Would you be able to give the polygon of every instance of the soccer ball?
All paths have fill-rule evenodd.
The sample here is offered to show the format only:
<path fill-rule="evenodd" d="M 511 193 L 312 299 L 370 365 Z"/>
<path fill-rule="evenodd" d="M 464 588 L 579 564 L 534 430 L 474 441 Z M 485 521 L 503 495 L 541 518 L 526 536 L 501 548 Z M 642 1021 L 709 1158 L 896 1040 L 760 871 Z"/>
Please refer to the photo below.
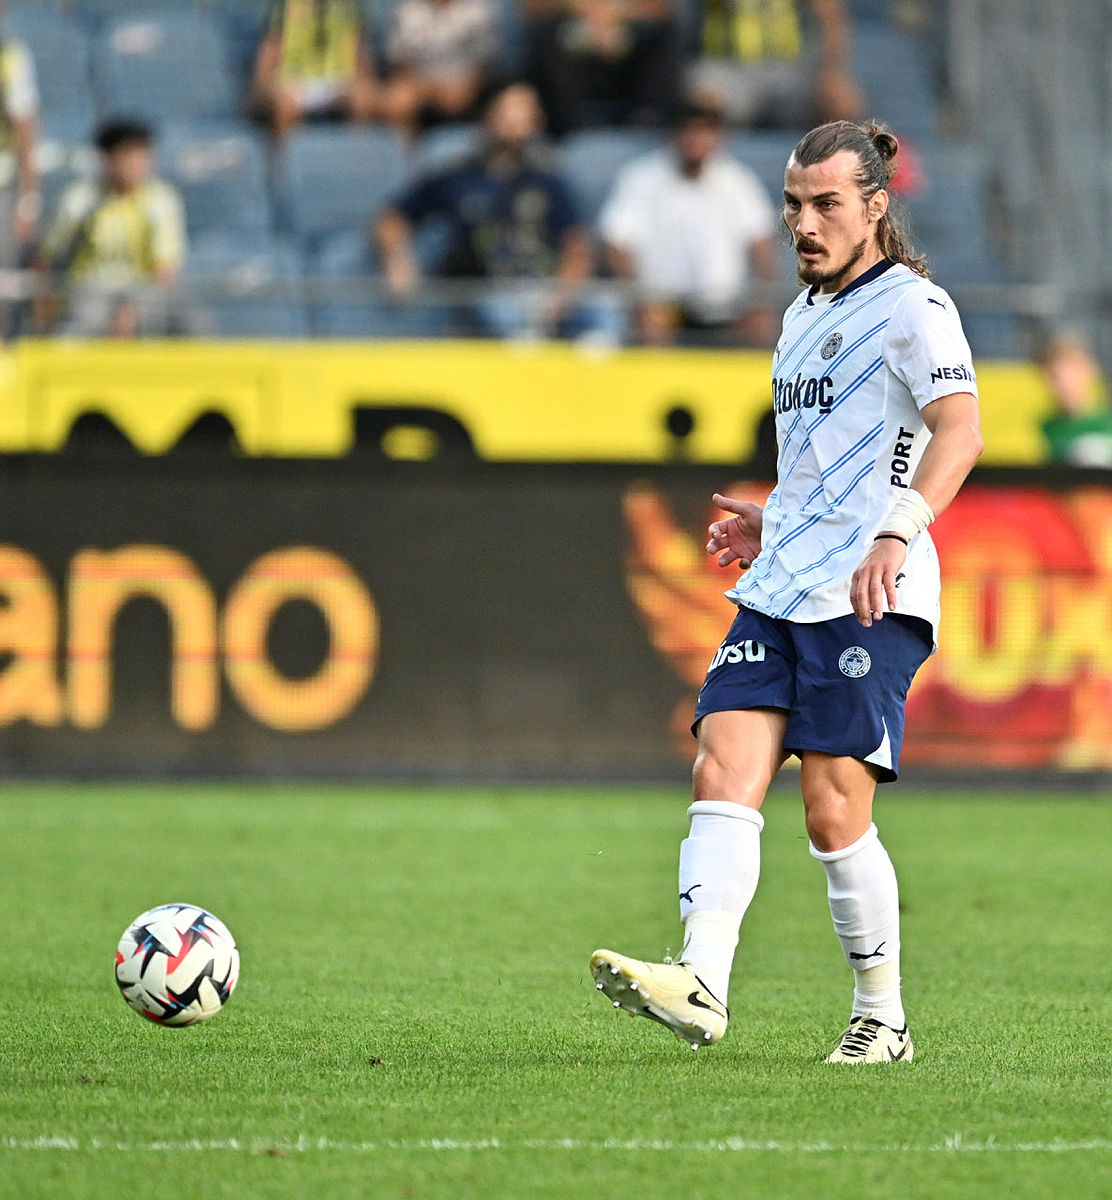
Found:
<path fill-rule="evenodd" d="M 172 903 L 153 908 L 136 918 L 121 937 L 116 953 L 115 976 L 124 1000 L 137 1012 L 159 1025 L 184 1026 L 206 1019 L 219 1012 L 235 988 L 239 972 L 239 954 L 232 934 L 220 920 L 198 906 L 182 903 Z"/>

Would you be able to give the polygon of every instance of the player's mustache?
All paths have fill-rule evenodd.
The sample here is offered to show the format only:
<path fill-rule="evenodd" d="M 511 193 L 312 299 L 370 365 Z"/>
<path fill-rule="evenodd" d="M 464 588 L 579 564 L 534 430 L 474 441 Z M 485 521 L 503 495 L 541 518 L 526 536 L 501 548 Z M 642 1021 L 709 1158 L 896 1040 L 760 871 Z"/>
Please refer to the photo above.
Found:
<path fill-rule="evenodd" d="M 806 239 L 798 239 L 795 245 L 798 252 L 821 252 L 821 246 Z"/>

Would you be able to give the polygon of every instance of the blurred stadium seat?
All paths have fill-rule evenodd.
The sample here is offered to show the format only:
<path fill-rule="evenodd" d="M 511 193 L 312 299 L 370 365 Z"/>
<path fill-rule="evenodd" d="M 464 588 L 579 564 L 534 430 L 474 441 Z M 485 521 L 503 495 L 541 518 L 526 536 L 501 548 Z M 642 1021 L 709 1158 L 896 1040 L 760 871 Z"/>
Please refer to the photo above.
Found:
<path fill-rule="evenodd" d="M 870 22 L 882 25 L 888 25 L 891 16 L 892 0 L 850 0 L 848 7 L 851 18 L 855 24 L 863 22 Z"/>
<path fill-rule="evenodd" d="M 206 18 L 179 11 L 130 17 L 108 24 L 94 40 L 93 57 L 94 82 L 102 113 L 125 113 L 155 121 L 233 115 L 237 105 L 225 51 L 225 41 L 218 26 Z"/>
<path fill-rule="evenodd" d="M 69 6 L 77 18 L 91 28 L 96 28 L 119 19 L 125 13 L 128 18 L 142 18 L 149 15 L 176 14 L 192 15 L 204 9 L 219 7 L 219 3 L 214 5 L 201 0 L 126 0 L 126 4 L 118 0 L 71 0 Z"/>
<path fill-rule="evenodd" d="M 935 127 L 938 103 L 929 65 L 930 57 L 919 39 L 877 24 L 864 23 L 855 29 L 853 37 L 853 68 L 866 93 L 867 112 L 888 124 L 896 133 L 917 137 L 929 135 Z"/>
<path fill-rule="evenodd" d="M 36 158 L 40 185 L 43 195 L 44 213 L 49 216 L 61 192 L 67 184 L 78 178 L 89 178 L 97 173 L 99 162 L 98 153 L 90 141 L 92 115 L 48 114 L 43 116 Z"/>
<path fill-rule="evenodd" d="M 3 34 L 24 41 L 34 57 L 42 110 L 46 114 L 65 115 L 89 114 L 93 109 L 93 94 L 91 89 L 89 67 L 90 54 L 88 38 L 82 30 L 65 19 L 56 8 L 45 2 L 34 7 L 22 6 L 7 12 L 0 24 Z"/>
<path fill-rule="evenodd" d="M 346 231 L 334 234 L 323 242 L 308 264 L 311 273 L 323 283 L 329 280 L 344 281 L 345 295 L 338 292 L 317 298 L 311 305 L 313 329 L 320 336 L 338 338 L 440 338 L 449 332 L 449 315 L 444 306 L 424 303 L 395 304 L 379 299 L 373 289 L 372 282 L 377 269 L 374 252 L 365 233 L 361 231 Z M 365 281 L 365 291 L 360 292 L 359 280 Z"/>
<path fill-rule="evenodd" d="M 298 256 L 294 247 L 261 233 L 208 232 L 192 240 L 186 266 L 186 285 L 193 285 L 190 304 L 205 317 L 215 337 L 302 338 L 310 335 Z"/>
<path fill-rule="evenodd" d="M 438 172 L 456 165 L 479 149 L 481 138 L 481 126 L 477 124 L 453 123 L 433 127 L 418 141 L 410 162 L 410 175 L 417 175 Z"/>
<path fill-rule="evenodd" d="M 726 149 L 731 156 L 754 171 L 766 189 L 773 204 L 782 204 L 785 166 L 792 150 L 805 130 L 745 131 L 730 134 L 726 141 Z"/>
<path fill-rule="evenodd" d="M 265 18 L 269 5 L 268 0 L 218 0 L 212 9 L 214 17 L 219 20 L 224 31 L 226 54 L 239 94 L 245 94 L 250 81 L 259 44 L 263 33 Z"/>
<path fill-rule="evenodd" d="M 923 188 L 908 201 L 915 240 L 930 252 L 946 252 L 956 264 L 965 264 L 966 282 L 987 282 L 986 272 L 994 278 L 997 270 L 992 260 L 986 215 L 988 196 L 988 173 L 985 157 L 971 144 L 956 142 L 936 142 L 929 139 L 916 145 L 923 178 Z"/>
<path fill-rule="evenodd" d="M 160 127 L 158 148 L 160 173 L 177 186 L 183 196 L 190 232 L 213 230 L 268 232 L 272 224 L 265 145 L 261 134 L 237 122 L 167 122 Z"/>
<path fill-rule="evenodd" d="M 276 198 L 280 226 L 298 240 L 303 251 L 314 252 L 324 236 L 347 229 L 363 229 L 376 211 L 400 189 L 406 174 L 406 161 L 402 142 L 395 130 L 384 127 L 307 127 L 290 134 L 278 160 Z"/>
<path fill-rule="evenodd" d="M 594 226 L 619 170 L 635 158 L 665 145 L 663 135 L 650 130 L 592 129 L 574 133 L 565 140 L 559 152 L 558 167 L 575 191 L 585 223 Z"/>
<path fill-rule="evenodd" d="M 980 285 L 999 286 L 1008 283 L 1008 272 L 1002 250 L 994 245 L 989 225 L 990 197 L 989 165 L 984 155 L 972 143 L 927 139 L 916 146 L 923 177 L 923 188 L 908 201 L 914 245 L 927 256 L 934 277 L 939 285 L 958 294 L 963 325 L 976 357 L 1014 358 L 1020 355 L 1022 340 L 1019 322 L 1009 313 L 988 313 L 961 298 L 961 289 Z"/>
<path fill-rule="evenodd" d="M 526 37 L 521 0 L 491 0 L 497 11 L 498 58 L 496 66 L 506 73 L 516 73 L 523 68 L 526 56 Z"/>

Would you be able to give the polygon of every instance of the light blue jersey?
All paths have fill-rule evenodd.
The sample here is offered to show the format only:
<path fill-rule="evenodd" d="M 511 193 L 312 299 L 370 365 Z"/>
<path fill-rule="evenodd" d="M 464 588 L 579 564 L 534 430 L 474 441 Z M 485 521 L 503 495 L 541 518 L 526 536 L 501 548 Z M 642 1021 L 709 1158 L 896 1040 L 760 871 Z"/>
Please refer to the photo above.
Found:
<path fill-rule="evenodd" d="M 778 446 L 777 483 L 764 509 L 761 552 L 728 596 L 738 604 L 775 617 L 805 623 L 829 620 L 851 613 L 849 583 L 893 503 L 910 484 L 930 436 L 920 412 L 931 401 L 956 392 L 978 393 L 971 355 L 954 303 L 945 291 L 904 266 L 885 259 L 834 296 L 810 289 L 802 293 L 787 310 L 773 361 L 773 390 Z M 926 619 L 937 634 L 940 586 L 937 553 L 926 530 L 912 539 L 899 583 L 898 612 Z"/>

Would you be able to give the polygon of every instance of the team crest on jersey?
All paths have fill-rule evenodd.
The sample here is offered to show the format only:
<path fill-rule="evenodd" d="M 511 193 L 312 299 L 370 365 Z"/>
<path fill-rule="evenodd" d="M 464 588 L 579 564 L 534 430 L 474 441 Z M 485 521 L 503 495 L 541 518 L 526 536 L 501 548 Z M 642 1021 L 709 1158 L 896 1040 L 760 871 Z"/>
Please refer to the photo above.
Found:
<path fill-rule="evenodd" d="M 841 672 L 849 678 L 859 678 L 867 674 L 871 667 L 871 658 L 867 651 L 859 646 L 851 646 L 841 654 L 838 665 Z"/>
<path fill-rule="evenodd" d="M 838 332 L 834 332 L 825 340 L 820 349 L 820 353 L 823 360 L 829 360 L 835 357 L 843 343 L 842 335 Z"/>

